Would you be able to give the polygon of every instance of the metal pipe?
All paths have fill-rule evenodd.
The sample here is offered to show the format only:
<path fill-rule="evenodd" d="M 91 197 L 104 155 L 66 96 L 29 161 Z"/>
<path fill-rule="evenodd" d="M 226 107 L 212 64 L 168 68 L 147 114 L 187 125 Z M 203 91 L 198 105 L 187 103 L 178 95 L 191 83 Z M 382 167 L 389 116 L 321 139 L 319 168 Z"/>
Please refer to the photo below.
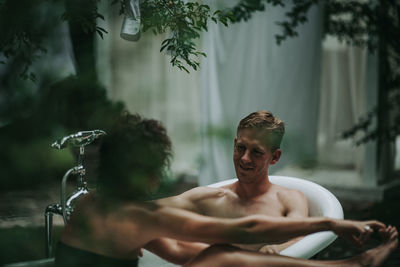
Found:
<path fill-rule="evenodd" d="M 45 217 L 46 241 L 46 257 L 49 258 L 51 257 L 52 253 L 52 229 L 53 217 L 53 213 L 51 212 L 45 212 Z"/>
<path fill-rule="evenodd" d="M 60 201 L 62 209 L 62 213 L 64 222 L 65 225 L 67 223 L 66 212 L 66 185 L 67 179 L 69 176 L 74 170 L 74 168 L 72 168 L 68 170 L 63 177 L 61 185 L 61 197 Z"/>
<path fill-rule="evenodd" d="M 82 146 L 80 147 L 79 147 L 78 164 L 78 166 L 83 166 L 83 160 L 85 149 L 85 148 L 86 147 Z M 78 178 L 78 189 L 83 186 L 84 182 L 84 178 L 85 172 L 80 172 Z"/>
<path fill-rule="evenodd" d="M 69 214 L 67 213 L 67 209 L 69 206 L 67 208 L 66 202 L 66 184 L 67 180 L 70 175 L 70 174 L 74 174 L 84 172 L 83 166 L 81 165 L 79 166 L 77 166 L 68 170 L 63 177 L 61 185 L 61 205 L 63 218 L 65 225 L 67 222 L 67 217 Z"/>
<path fill-rule="evenodd" d="M 71 196 L 70 196 L 66 202 L 66 207 L 70 207 L 72 205 L 72 201 L 73 201 L 77 198 L 78 198 L 83 195 L 88 193 L 88 190 L 85 188 L 79 188 L 81 189 L 77 191 Z"/>
<path fill-rule="evenodd" d="M 51 257 L 53 249 L 52 244 L 52 234 L 53 218 L 53 214 L 57 214 L 61 215 L 62 213 L 61 206 L 58 204 L 51 204 L 46 207 L 45 212 L 45 241 L 46 239 L 45 249 L 46 257 Z"/>

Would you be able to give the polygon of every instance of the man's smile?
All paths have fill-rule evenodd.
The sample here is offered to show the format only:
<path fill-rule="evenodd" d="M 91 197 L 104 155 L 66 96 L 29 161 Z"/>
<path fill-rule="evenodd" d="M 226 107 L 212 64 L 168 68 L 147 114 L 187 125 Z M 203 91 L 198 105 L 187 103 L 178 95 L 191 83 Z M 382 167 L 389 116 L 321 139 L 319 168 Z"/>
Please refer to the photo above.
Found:
<path fill-rule="evenodd" d="M 254 169 L 254 167 L 248 166 L 241 164 L 239 164 L 240 169 L 244 170 L 245 171 L 250 171 Z"/>

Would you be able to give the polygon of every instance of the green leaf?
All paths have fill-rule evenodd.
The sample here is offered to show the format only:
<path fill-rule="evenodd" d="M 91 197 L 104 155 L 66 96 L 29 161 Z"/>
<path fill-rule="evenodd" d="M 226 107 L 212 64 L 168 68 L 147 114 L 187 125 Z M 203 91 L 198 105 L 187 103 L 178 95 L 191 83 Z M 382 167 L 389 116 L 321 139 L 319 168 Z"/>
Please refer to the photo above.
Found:
<path fill-rule="evenodd" d="M 96 30 L 96 31 L 101 38 L 101 39 L 105 39 L 103 37 L 103 32 L 101 30 L 97 29 Z"/>

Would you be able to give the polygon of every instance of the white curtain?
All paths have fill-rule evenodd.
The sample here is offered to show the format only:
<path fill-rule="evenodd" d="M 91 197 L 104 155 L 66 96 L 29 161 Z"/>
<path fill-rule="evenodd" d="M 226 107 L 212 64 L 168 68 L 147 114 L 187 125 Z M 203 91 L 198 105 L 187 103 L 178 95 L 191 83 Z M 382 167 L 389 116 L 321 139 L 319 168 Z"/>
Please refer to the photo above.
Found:
<path fill-rule="evenodd" d="M 200 141 L 200 130 L 199 123 L 200 119 L 199 80 L 199 72 L 193 71 L 189 74 L 174 67 L 169 63 L 171 57 L 159 52 L 161 43 L 165 36 L 156 36 L 150 32 L 143 34 L 138 42 L 129 42 L 119 37 L 123 17 L 118 15 L 118 6 L 111 10 L 107 10 L 108 16 L 104 26 L 110 32 L 104 36 L 104 40 L 98 39 L 98 69 L 100 78 L 109 90 L 109 95 L 112 99 L 123 101 L 130 112 L 140 114 L 148 118 L 154 118 L 163 122 L 173 143 L 174 156 L 171 167 L 175 176 L 182 174 L 197 176 Z M 105 8 L 110 5 L 107 1 Z"/>
<path fill-rule="evenodd" d="M 356 147 L 350 139 L 344 140 L 339 136 L 342 132 L 351 128 L 366 111 L 366 93 L 365 88 L 367 61 L 367 50 L 355 47 L 351 47 L 341 43 L 336 39 L 332 37 L 328 37 L 324 42 L 322 59 L 323 65 L 322 70 L 321 91 L 318 146 L 320 164 L 341 167 L 354 168 L 361 173 L 363 166 L 364 146 Z"/>
<path fill-rule="evenodd" d="M 282 146 L 283 155 L 279 163 L 272 170 L 288 164 L 307 164 L 316 160 L 316 154 L 318 149 L 318 160 L 324 164 L 339 166 L 351 165 L 361 168 L 362 148 L 352 148 L 348 141 L 338 141 L 337 134 L 351 126 L 364 111 L 363 96 L 365 69 L 365 52 L 351 48 L 344 48 L 325 43 L 321 69 L 321 57 L 322 7 L 313 7 L 308 14 L 309 21 L 298 28 L 299 36 L 285 41 L 278 47 L 273 36 L 282 30 L 274 23 L 285 19 L 284 15 L 290 6 L 273 8 L 268 6 L 266 11 L 256 13 L 249 21 L 227 26 L 210 24 L 208 32 L 203 35 L 201 47 L 208 55 L 202 61 L 201 70 L 187 74 L 170 66 L 169 57 L 159 52 L 161 42 L 164 37 L 145 33 L 137 43 L 122 40 L 119 36 L 121 21 L 117 8 L 108 12 L 109 16 L 104 26 L 109 32 L 98 44 L 98 64 L 100 77 L 109 90 L 110 96 L 116 100 L 123 100 L 131 112 L 135 112 L 163 121 L 173 142 L 175 154 L 172 168 L 175 174 L 200 175 L 200 184 L 206 184 L 235 176 L 232 160 L 233 142 L 239 120 L 251 112 L 266 108 L 286 122 L 286 132 Z M 224 0 L 208 2 L 213 8 L 222 8 L 235 5 L 235 1 Z"/>
<path fill-rule="evenodd" d="M 283 145 L 283 157 L 278 165 L 282 166 L 286 163 L 306 163 L 315 159 L 316 149 L 320 72 L 321 39 L 322 25 L 322 8 L 315 6 L 309 12 L 308 17 L 309 21 L 298 28 L 299 36 L 285 41 L 279 47 L 276 43 L 274 35 L 280 32 L 280 28 L 274 23 L 284 19 L 289 6 L 284 9 L 279 7 L 275 8 L 269 8 L 264 12 L 257 12 L 249 21 L 233 25 L 227 28 L 220 25 L 210 25 L 209 30 L 203 37 L 203 48 L 209 57 L 202 64 L 200 85 L 202 103 L 201 107 L 202 155 L 200 174 L 200 183 L 204 185 L 219 180 L 230 178 L 235 176 L 232 160 L 233 140 L 236 134 L 236 127 L 240 119 L 254 111 L 262 109 L 269 110 L 286 122 L 286 132 Z M 209 4 L 220 7 L 234 6 L 235 1 L 213 1 Z"/>

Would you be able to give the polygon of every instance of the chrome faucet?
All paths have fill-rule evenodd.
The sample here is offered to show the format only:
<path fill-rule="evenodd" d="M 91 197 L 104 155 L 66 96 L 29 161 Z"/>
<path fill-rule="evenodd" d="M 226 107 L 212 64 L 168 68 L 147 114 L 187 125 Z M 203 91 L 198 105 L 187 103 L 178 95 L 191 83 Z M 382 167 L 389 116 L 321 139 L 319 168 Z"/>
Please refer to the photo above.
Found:
<path fill-rule="evenodd" d="M 76 200 L 83 195 L 89 192 L 85 178 L 85 169 L 83 166 L 83 160 L 85 149 L 85 147 L 101 136 L 106 134 L 106 132 L 102 130 L 93 130 L 91 131 L 81 131 L 64 137 L 54 142 L 51 146 L 57 149 L 63 149 L 70 145 L 75 147 L 79 147 L 78 165 L 68 170 L 64 175 L 62 179 L 61 185 L 60 204 L 52 204 L 47 206 L 45 210 L 46 245 L 46 257 L 51 257 L 53 248 L 52 245 L 52 234 L 53 214 L 62 215 L 65 225 L 73 211 L 75 199 Z M 66 188 L 67 180 L 70 175 L 78 175 L 77 188 L 68 198 L 66 194 Z"/>

